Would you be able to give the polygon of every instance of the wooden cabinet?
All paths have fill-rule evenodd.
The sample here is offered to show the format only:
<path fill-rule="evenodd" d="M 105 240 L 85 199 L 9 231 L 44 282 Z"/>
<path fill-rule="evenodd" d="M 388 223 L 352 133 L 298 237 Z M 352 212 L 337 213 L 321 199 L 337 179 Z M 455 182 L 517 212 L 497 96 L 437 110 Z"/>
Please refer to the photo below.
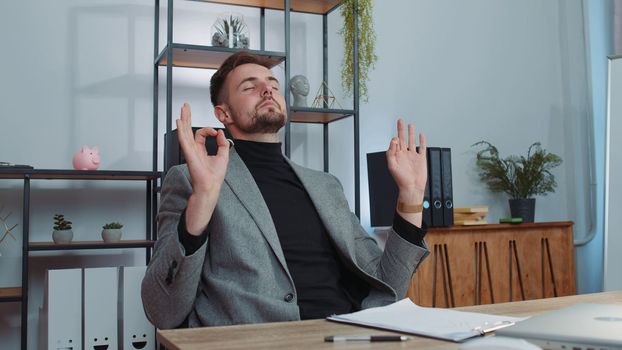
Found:
<path fill-rule="evenodd" d="M 457 226 L 445 228 L 431 228 L 425 238 L 431 253 L 413 276 L 407 296 L 420 306 L 451 307 L 496 303 L 571 295 L 576 294 L 572 222 L 551 222 L 549 223 L 528 223 L 516 225 L 502 224 L 475 226 Z"/>

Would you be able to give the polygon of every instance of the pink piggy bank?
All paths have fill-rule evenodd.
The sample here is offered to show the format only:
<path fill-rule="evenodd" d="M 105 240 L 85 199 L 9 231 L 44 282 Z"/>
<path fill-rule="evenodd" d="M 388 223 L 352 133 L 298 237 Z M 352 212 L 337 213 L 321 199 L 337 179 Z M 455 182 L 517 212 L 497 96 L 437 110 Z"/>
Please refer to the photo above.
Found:
<path fill-rule="evenodd" d="M 100 158 L 97 145 L 91 149 L 85 145 L 81 150 L 75 154 L 72 161 L 74 169 L 79 170 L 94 170 L 98 169 L 100 162 Z"/>

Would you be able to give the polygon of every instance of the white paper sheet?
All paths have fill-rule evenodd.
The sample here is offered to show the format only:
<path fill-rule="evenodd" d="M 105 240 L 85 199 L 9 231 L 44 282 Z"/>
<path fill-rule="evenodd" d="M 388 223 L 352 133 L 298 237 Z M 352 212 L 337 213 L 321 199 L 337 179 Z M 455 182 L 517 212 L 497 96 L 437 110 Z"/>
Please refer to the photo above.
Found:
<path fill-rule="evenodd" d="M 472 337 L 478 336 L 493 330 L 509 326 L 526 318 L 511 317 L 460 311 L 450 309 L 421 307 L 415 304 L 410 299 L 406 298 L 386 306 L 367 309 L 353 313 L 348 314 L 329 316 L 328 320 L 339 322 L 369 326 L 383 329 L 459 342 Z"/>

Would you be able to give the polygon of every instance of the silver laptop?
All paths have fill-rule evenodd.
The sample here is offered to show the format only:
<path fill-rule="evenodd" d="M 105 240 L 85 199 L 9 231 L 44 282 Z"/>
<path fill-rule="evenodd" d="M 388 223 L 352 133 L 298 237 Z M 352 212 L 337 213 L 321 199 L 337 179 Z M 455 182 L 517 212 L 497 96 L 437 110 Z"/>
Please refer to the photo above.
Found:
<path fill-rule="evenodd" d="M 622 305 L 592 304 L 578 304 L 534 316 L 524 321 L 519 322 L 512 326 L 495 331 L 495 335 L 521 338 L 533 343 L 545 349 L 579 350 L 601 350 L 622 349 Z"/>

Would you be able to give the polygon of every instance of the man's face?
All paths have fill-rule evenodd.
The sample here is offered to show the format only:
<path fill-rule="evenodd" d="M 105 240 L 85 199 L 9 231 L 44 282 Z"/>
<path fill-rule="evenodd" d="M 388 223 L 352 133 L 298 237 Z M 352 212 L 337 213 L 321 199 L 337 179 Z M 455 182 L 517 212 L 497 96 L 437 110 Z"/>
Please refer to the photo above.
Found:
<path fill-rule="evenodd" d="M 247 134 L 265 134 L 276 133 L 285 124 L 286 116 L 285 100 L 280 91 L 280 86 L 278 81 L 273 75 L 270 69 L 256 64 L 244 64 L 237 67 L 228 75 L 225 86 L 227 95 L 223 104 L 227 106 L 234 124 L 229 126 Z"/>

